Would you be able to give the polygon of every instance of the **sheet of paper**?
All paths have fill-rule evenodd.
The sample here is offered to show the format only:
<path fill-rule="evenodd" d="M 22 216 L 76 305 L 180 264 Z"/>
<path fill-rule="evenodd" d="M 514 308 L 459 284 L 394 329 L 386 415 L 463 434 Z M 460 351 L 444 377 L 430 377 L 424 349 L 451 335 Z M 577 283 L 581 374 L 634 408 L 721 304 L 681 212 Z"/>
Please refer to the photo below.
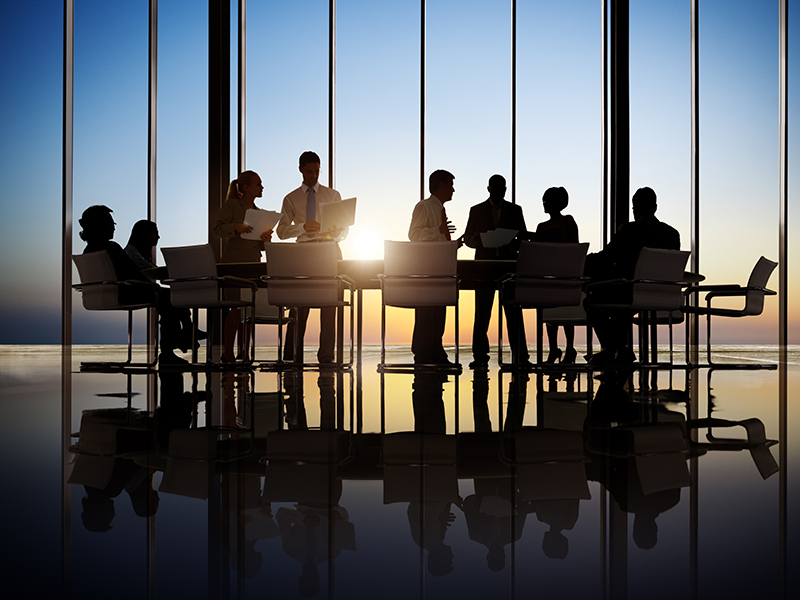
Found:
<path fill-rule="evenodd" d="M 484 248 L 498 248 L 507 245 L 516 237 L 518 230 L 514 230 L 499 228 L 494 230 L 488 231 L 480 234 L 482 244 Z"/>
<path fill-rule="evenodd" d="M 281 213 L 262 209 L 247 209 L 244 222 L 252 228 L 252 232 L 240 234 L 242 239 L 253 240 L 260 240 L 261 233 L 266 231 L 273 230 L 275 226 L 281 218 Z"/>
<path fill-rule="evenodd" d="M 324 233 L 331 229 L 349 227 L 355 223 L 356 197 L 343 200 L 339 202 L 320 204 L 321 214 L 320 231 Z"/>

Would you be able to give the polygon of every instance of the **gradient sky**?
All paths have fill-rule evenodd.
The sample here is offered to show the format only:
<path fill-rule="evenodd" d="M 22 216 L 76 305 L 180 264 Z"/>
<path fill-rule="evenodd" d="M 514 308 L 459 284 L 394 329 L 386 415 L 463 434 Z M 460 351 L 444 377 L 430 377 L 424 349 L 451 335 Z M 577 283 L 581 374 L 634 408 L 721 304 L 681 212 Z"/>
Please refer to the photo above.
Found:
<path fill-rule="evenodd" d="M 710 283 L 744 282 L 759 255 L 778 259 L 778 1 L 756 0 L 700 1 L 701 269 Z M 0 9 L 1 130 L 0 193 L 4 218 L 0 222 L 0 278 L 0 344 L 58 343 L 60 315 L 62 38 L 62 2 L 41 0 L 36 2 L 5 2 Z M 383 239 L 405 240 L 412 207 L 419 198 L 420 41 L 419 2 L 337 1 L 336 186 L 344 197 L 359 197 L 358 221 L 341 247 L 346 258 L 381 257 Z M 518 1 L 518 109 L 516 198 L 531 228 L 544 219 L 540 199 L 545 188 L 563 184 L 570 192 L 570 208 L 592 252 L 601 245 L 601 13 L 597 0 Z M 447 213 L 462 233 L 470 206 L 485 199 L 487 177 L 511 172 L 511 4 L 486 0 L 428 0 L 425 176 L 436 167 L 454 172 L 456 193 Z M 88 205 L 102 203 L 114 208 L 118 242 L 124 245 L 133 222 L 146 217 L 147 97 L 147 1 L 116 3 L 79 0 L 75 12 L 74 253 L 82 251 L 76 219 Z M 260 207 L 278 209 L 283 196 L 301 183 L 295 161 L 302 150 L 315 149 L 323 158 L 322 182 L 327 183 L 327 1 L 285 2 L 248 1 L 247 168 L 259 171 L 266 186 Z M 659 2 L 630 0 L 631 190 L 648 184 L 659 193 L 659 217 L 680 229 L 685 250 L 690 243 L 690 0 Z M 164 247 L 206 242 L 207 120 L 207 3 L 172 0 L 159 1 L 157 217 Z M 777 300 L 771 299 L 764 316 L 715 326 L 715 340 L 722 342 L 776 343 Z M 75 343 L 124 342 L 124 315 L 86 314 L 75 295 Z M 794 44 L 800 0 L 790 4 L 790 157 L 796 156 L 798 53 Z M 368 293 L 366 342 L 377 341 L 379 296 Z M 399 311 L 391 341 L 405 344 L 412 311 Z M 462 303 L 462 343 L 470 342 L 472 295 L 465 292 Z M 790 248 L 790 298 L 800 291 L 796 250 Z M 800 334 L 800 310 L 790 311 L 791 342 Z M 796 178 L 798 160 L 791 158 L 790 191 Z M 777 272 L 769 285 L 777 289 Z"/>

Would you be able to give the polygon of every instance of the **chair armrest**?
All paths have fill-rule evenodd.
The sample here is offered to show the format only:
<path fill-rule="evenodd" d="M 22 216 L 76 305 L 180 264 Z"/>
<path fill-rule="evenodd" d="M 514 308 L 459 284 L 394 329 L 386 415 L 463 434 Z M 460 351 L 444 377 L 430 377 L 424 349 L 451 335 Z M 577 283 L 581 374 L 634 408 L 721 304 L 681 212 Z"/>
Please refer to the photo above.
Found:
<path fill-rule="evenodd" d="M 355 281 L 347 275 L 342 274 L 337 276 L 340 280 L 352 290 L 355 286 Z"/>
<path fill-rule="evenodd" d="M 745 296 L 748 291 L 760 291 L 767 295 L 775 295 L 775 292 L 766 288 L 754 286 L 748 287 L 739 287 L 736 289 L 725 289 L 708 292 L 705 297 L 706 302 L 710 302 L 711 299 L 715 297 L 732 297 Z"/>
<path fill-rule="evenodd" d="M 233 276 L 222 276 L 221 279 L 224 284 L 228 284 L 232 287 L 248 287 L 255 291 L 258 287 L 257 283 L 254 280 L 250 279 L 241 278 Z"/>
<path fill-rule="evenodd" d="M 686 295 L 697 292 L 717 291 L 734 290 L 738 290 L 742 289 L 740 285 L 736 284 L 722 284 L 718 285 L 693 285 L 687 288 L 684 292 Z"/>
<path fill-rule="evenodd" d="M 223 278 L 216 276 L 204 276 L 200 277 L 174 278 L 162 280 L 162 283 L 170 284 L 173 283 L 182 283 L 200 281 L 221 281 Z"/>

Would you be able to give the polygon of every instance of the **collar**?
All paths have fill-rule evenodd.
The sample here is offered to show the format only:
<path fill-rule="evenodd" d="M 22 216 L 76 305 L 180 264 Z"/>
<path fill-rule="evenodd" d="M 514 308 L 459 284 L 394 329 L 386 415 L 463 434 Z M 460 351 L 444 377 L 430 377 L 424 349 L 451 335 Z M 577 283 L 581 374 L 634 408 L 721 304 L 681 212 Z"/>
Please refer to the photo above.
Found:
<path fill-rule="evenodd" d="M 320 185 L 318 181 L 313 187 L 313 188 L 316 194 L 317 192 L 318 194 Z M 307 192 L 309 188 L 304 182 L 301 186 L 303 193 Z"/>

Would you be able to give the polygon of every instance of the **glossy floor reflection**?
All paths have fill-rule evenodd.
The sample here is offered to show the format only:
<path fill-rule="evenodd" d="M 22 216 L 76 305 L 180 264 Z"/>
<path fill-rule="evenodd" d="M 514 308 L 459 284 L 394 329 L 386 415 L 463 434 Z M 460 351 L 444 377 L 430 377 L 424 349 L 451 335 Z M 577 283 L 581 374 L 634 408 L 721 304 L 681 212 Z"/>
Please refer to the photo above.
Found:
<path fill-rule="evenodd" d="M 463 597 L 510 598 L 791 598 L 798 590 L 800 459 L 796 445 L 800 428 L 795 397 L 800 386 L 800 351 L 791 351 L 780 370 L 725 370 L 541 373 L 465 372 L 458 377 L 429 372 L 377 374 L 378 351 L 365 348 L 361 370 L 293 374 L 79 373 L 79 362 L 125 352 L 114 348 L 75 349 L 63 368 L 60 347 L 0 347 L 0 422 L 3 428 L 2 493 L 4 586 L 20 597 L 123 598 Z M 774 350 L 727 348 L 726 356 L 753 361 L 777 361 Z"/>

